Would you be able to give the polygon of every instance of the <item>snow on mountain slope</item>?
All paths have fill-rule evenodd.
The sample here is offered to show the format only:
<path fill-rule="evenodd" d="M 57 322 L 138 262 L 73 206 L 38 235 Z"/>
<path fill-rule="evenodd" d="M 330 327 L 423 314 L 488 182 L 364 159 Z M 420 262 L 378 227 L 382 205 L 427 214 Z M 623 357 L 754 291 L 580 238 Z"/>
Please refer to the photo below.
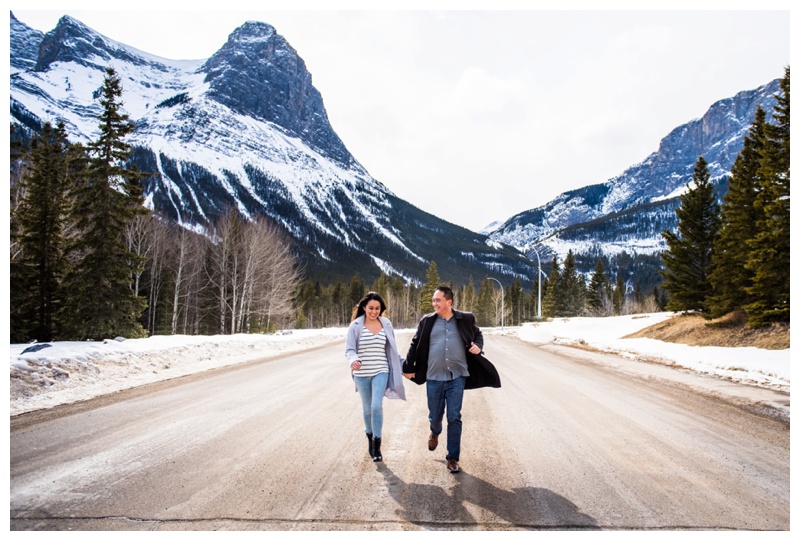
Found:
<path fill-rule="evenodd" d="M 107 38 L 70 17 L 62 17 L 54 31 L 42 35 L 11 16 L 12 58 L 20 58 L 11 74 L 11 117 L 34 131 L 44 122 L 64 121 L 71 140 L 86 143 L 98 135 L 99 93 L 107 65 L 114 68 L 123 86 L 123 110 L 137 126 L 128 142 L 135 148 L 134 161 L 140 170 L 156 174 L 145 181 L 146 205 L 191 229 L 203 231 L 228 208 L 234 206 L 245 216 L 266 215 L 282 225 L 298 242 L 307 266 L 352 275 L 358 267 L 366 277 L 391 268 L 401 276 L 420 278 L 441 246 L 455 239 L 469 246 L 480 245 L 477 256 L 466 261 L 453 258 L 439 264 L 441 270 L 481 275 L 486 272 L 486 254 L 500 257 L 502 271 L 514 275 L 530 275 L 525 259 L 515 250 L 495 243 L 487 244 L 485 235 L 474 234 L 409 206 L 373 177 L 352 157 L 329 124 L 319 92 L 311 85 L 311 76 L 295 50 L 267 23 L 247 22 L 232 32 L 227 43 L 208 60 L 176 61 L 157 57 Z M 430 237 L 436 231 L 449 233 L 437 239 Z"/>

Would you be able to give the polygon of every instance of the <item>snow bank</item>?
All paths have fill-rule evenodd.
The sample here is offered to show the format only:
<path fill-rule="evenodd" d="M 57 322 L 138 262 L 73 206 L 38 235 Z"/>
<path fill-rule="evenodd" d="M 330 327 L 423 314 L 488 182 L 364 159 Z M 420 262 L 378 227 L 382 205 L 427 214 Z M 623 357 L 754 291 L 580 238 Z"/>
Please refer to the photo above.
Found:
<path fill-rule="evenodd" d="M 714 375 L 738 382 L 788 390 L 790 383 L 790 349 L 780 350 L 768 350 L 751 347 L 727 347 L 695 346 L 671 343 L 645 338 L 621 338 L 671 318 L 674 313 L 655 313 L 603 318 L 563 318 L 544 323 L 530 323 L 520 328 L 518 335 L 521 339 L 535 343 L 551 343 L 571 345 L 580 344 L 640 361 L 652 362 Z"/>
<path fill-rule="evenodd" d="M 78 401 L 144 384 L 168 379 L 232 364 L 313 348 L 344 337 L 346 328 L 315 330 L 301 330 L 283 334 L 267 335 L 244 334 L 207 336 L 155 336 L 143 339 L 117 340 L 106 340 L 102 342 L 53 342 L 36 351 L 23 353 L 26 349 L 36 349 L 29 344 L 15 344 L 10 346 L 10 387 L 11 415 Z"/>

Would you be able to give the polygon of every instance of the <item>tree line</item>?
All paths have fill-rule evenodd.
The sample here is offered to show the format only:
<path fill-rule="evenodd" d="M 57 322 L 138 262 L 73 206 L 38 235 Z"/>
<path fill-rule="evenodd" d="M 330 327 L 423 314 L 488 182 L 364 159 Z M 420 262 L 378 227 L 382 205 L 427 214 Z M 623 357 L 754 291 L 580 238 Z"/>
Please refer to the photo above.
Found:
<path fill-rule="evenodd" d="M 424 283 L 420 284 L 383 273 L 373 282 L 367 283 L 357 274 L 348 282 L 337 281 L 324 286 L 318 281 L 306 281 L 301 284 L 295 299 L 297 328 L 345 327 L 351 321 L 354 307 L 367 291 L 374 291 L 380 294 L 387 304 L 386 314 L 397 328 L 414 328 L 424 314 L 432 312 L 431 298 L 436 287 L 443 284 L 454 289 L 454 307 L 459 310 L 473 312 L 479 325 L 488 327 L 513 326 L 537 320 L 539 312 L 539 282 L 535 281 L 530 291 L 525 290 L 519 277 L 500 285 L 489 277 L 483 277 L 478 284 L 471 276 L 467 284 L 456 284 L 439 275 L 436 262 L 432 261 L 427 269 Z M 541 317 L 607 316 L 660 311 L 666 302 L 663 290 L 655 289 L 648 294 L 626 284 L 618 272 L 616 282 L 612 282 L 600 259 L 587 285 L 586 279 L 577 270 L 571 250 L 562 267 L 555 256 L 549 274 L 541 278 Z"/>
<path fill-rule="evenodd" d="M 766 112 L 759 107 L 727 182 L 728 191 L 719 205 L 704 158 L 698 157 L 693 174 L 694 187 L 681 197 L 681 206 L 676 212 L 678 219 L 677 231 L 663 231 L 668 248 L 663 254 L 663 286 L 669 293 L 668 309 L 678 311 L 695 311 L 710 319 L 737 312 L 745 315 L 748 325 L 758 327 L 780 322 L 789 322 L 790 306 L 790 71 L 787 66 L 776 100 L 772 123 L 766 122 Z"/>

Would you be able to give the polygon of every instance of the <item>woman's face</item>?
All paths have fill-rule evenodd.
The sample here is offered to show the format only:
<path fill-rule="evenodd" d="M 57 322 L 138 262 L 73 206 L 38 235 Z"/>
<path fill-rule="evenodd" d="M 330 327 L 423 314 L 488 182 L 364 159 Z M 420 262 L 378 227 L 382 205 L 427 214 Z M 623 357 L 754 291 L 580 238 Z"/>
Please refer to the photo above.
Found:
<path fill-rule="evenodd" d="M 366 317 L 371 320 L 376 320 L 380 316 L 381 308 L 379 301 L 375 300 L 370 300 L 365 306 Z"/>

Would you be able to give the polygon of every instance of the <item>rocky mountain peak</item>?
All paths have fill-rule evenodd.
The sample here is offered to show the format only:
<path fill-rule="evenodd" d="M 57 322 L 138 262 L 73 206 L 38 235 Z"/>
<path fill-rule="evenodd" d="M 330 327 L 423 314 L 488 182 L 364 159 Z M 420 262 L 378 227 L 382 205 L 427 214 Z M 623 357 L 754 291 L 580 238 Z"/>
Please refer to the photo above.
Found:
<path fill-rule="evenodd" d="M 284 129 L 288 134 L 298 138 L 324 156 L 335 161 L 345 168 L 361 169 L 330 125 L 321 95 L 312 83 L 312 78 L 303 60 L 281 35 L 269 24 L 257 22 L 247 22 L 231 33 L 226 44 L 203 65 L 199 71 L 206 74 L 205 81 L 210 85 L 208 96 L 238 113 L 271 122 Z"/>
<path fill-rule="evenodd" d="M 139 66 L 150 63 L 150 61 L 133 53 L 130 49 L 98 33 L 72 17 L 65 15 L 60 18 L 55 28 L 42 37 L 37 60 L 34 70 L 40 72 L 48 70 L 53 63 L 60 62 L 67 63 L 71 62 L 96 69 L 103 70 L 113 59 Z"/>
<path fill-rule="evenodd" d="M 11 34 L 10 45 L 10 62 L 12 70 L 20 70 L 33 69 L 36 65 L 38 57 L 39 45 L 44 35 L 42 32 L 31 28 L 18 20 L 11 11 L 10 16 L 10 30 Z"/>

